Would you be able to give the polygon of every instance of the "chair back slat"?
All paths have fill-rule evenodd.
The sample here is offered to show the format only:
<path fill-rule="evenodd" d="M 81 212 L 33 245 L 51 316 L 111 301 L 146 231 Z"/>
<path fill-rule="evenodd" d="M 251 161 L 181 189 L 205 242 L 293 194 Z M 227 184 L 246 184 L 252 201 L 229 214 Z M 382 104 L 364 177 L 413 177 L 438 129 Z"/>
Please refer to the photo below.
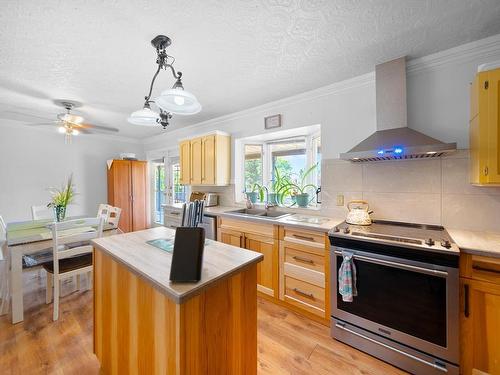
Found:
<path fill-rule="evenodd" d="M 74 247 L 68 249 L 62 250 L 60 250 L 57 252 L 59 260 L 79 255 L 91 253 L 93 250 L 93 246 L 91 245 L 84 245 L 80 246 Z"/>
<path fill-rule="evenodd" d="M 7 230 L 6 229 L 6 225 L 4 220 L 2 216 L 0 214 L 0 239 L 5 239 Z"/>
<path fill-rule="evenodd" d="M 121 214 L 121 208 L 115 207 L 108 204 L 100 204 L 98 210 L 98 212 L 97 217 L 101 217 L 101 216 L 105 218 L 105 223 L 111 224 L 114 227 L 118 227 L 119 221 Z"/>
<path fill-rule="evenodd" d="M 38 206 L 31 206 L 32 220 L 53 219 L 55 218 L 54 211 L 53 209 L 48 207 L 44 205 L 40 205 Z"/>
<path fill-rule="evenodd" d="M 54 266 L 54 272 L 58 274 L 58 260 L 81 254 L 92 252 L 92 246 L 85 244 L 81 246 L 72 247 L 71 249 L 61 249 L 61 245 L 66 245 L 72 243 L 86 242 L 92 239 L 97 238 L 102 236 L 104 221 L 103 217 L 97 218 L 84 218 L 54 223 L 49 226 L 52 228 Z"/>

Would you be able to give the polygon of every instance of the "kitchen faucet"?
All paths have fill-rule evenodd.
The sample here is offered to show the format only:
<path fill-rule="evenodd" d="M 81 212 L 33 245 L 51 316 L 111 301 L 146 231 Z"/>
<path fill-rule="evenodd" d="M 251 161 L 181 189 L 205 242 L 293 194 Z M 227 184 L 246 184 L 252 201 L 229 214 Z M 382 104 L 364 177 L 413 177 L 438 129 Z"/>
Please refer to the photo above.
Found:
<path fill-rule="evenodd" d="M 270 203 L 269 200 L 269 191 L 267 187 L 265 186 L 261 187 L 264 189 L 265 189 L 266 193 L 265 208 L 267 210 L 271 208 L 273 208 L 277 206 L 275 203 Z"/>

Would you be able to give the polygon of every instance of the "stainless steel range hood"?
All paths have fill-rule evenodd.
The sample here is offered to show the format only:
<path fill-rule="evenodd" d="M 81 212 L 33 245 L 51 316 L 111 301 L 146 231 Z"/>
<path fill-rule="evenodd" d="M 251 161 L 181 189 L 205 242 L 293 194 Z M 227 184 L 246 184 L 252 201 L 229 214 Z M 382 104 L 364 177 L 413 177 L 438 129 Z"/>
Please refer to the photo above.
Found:
<path fill-rule="evenodd" d="M 375 72 L 376 78 L 376 99 L 377 131 L 347 152 L 339 155 L 341 159 L 356 162 L 361 162 L 403 159 L 412 159 L 437 157 L 456 150 L 456 143 L 445 143 L 407 127 L 406 78 L 406 65 L 405 56 L 376 66 Z"/>

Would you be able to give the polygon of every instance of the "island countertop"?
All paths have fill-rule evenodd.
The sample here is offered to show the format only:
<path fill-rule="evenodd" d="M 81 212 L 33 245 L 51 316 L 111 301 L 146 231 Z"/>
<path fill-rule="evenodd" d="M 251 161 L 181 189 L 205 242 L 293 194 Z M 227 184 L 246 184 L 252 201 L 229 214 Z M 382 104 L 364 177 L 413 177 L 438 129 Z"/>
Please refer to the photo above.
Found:
<path fill-rule="evenodd" d="M 145 279 L 177 304 L 183 303 L 192 297 L 197 295 L 218 281 L 228 278 L 263 259 L 263 255 L 259 253 L 210 240 L 205 244 L 201 280 L 195 283 L 173 283 L 169 281 L 172 253 L 157 248 L 145 242 L 156 239 L 174 238 L 175 230 L 163 227 L 157 227 L 146 230 L 96 239 L 92 241 L 94 247 L 108 255 L 118 262 L 124 265 L 134 273 Z"/>

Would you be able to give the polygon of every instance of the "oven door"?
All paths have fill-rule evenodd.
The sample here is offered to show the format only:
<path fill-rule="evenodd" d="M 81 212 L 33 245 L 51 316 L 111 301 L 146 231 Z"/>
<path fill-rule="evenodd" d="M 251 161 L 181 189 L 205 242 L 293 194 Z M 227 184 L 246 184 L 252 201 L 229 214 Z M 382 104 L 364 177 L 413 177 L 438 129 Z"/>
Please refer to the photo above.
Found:
<path fill-rule="evenodd" d="M 458 304 L 458 268 L 434 265 L 405 259 L 333 246 L 331 251 L 332 275 L 331 286 L 332 316 L 390 339 L 445 360 L 457 364 L 459 360 L 458 339 Z M 356 281 L 357 293 L 352 302 L 344 302 L 338 291 L 338 271 L 343 259 L 341 254 L 343 250 L 353 253 L 357 279 Z"/>

